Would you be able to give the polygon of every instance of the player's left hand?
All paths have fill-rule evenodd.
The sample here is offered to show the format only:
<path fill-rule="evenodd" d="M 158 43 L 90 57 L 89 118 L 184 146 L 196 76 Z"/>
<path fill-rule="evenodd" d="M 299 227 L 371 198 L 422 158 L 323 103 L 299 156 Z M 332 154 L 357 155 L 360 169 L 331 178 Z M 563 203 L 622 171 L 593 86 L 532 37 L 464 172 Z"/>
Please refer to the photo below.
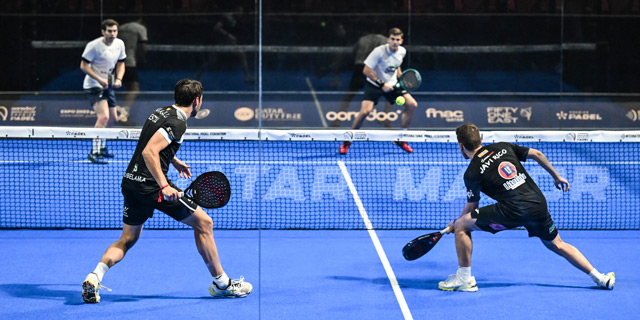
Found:
<path fill-rule="evenodd" d="M 565 178 L 561 177 L 560 177 L 556 179 L 555 180 L 555 184 L 556 188 L 564 192 L 565 192 L 569 191 L 570 187 L 569 183 Z"/>
<path fill-rule="evenodd" d="M 172 161 L 173 166 L 176 168 L 179 173 L 180 178 L 191 178 L 192 175 L 190 171 L 190 166 L 189 166 L 184 162 L 180 160 L 174 159 L 174 161 Z"/>

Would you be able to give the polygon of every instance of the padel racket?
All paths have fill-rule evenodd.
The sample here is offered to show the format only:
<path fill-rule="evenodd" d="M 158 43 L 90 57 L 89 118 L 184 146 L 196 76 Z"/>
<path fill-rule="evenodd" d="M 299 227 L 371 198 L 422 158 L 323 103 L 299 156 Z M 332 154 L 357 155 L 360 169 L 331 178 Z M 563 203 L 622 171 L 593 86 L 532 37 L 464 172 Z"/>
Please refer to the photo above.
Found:
<path fill-rule="evenodd" d="M 402 250 L 403 255 L 405 259 L 410 261 L 415 260 L 421 257 L 430 251 L 438 242 L 445 233 L 449 231 L 449 227 L 447 227 L 441 231 L 428 234 L 419 237 L 411 241 L 404 246 Z"/>
<path fill-rule="evenodd" d="M 398 83 L 395 85 L 396 89 L 403 89 L 409 91 L 416 89 L 421 85 L 422 79 L 421 75 L 417 70 L 413 69 L 406 69 L 401 75 L 398 79 Z"/>
<path fill-rule="evenodd" d="M 201 173 L 181 194 L 181 196 L 185 197 L 193 201 L 200 206 L 209 209 L 222 207 L 228 203 L 231 193 L 231 187 L 228 179 L 222 172 L 216 171 Z"/>

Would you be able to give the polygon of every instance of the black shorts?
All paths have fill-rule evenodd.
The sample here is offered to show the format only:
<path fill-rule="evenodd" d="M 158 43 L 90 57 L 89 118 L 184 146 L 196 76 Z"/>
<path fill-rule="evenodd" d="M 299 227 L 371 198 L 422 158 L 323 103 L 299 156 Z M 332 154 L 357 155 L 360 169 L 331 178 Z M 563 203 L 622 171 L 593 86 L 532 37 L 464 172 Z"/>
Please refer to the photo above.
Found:
<path fill-rule="evenodd" d="M 110 88 L 105 90 L 105 89 L 98 87 L 83 90 L 87 93 L 91 107 L 93 107 L 98 101 L 103 100 L 107 100 L 108 106 L 109 108 L 113 108 L 117 106 L 117 103 L 114 90 Z"/>
<path fill-rule="evenodd" d="M 499 203 L 479 208 L 471 212 L 471 217 L 477 219 L 476 226 L 483 230 L 494 234 L 503 230 L 521 227 L 525 227 L 528 231 L 530 237 L 538 237 L 543 240 L 552 241 L 558 234 L 557 229 L 548 211 L 545 206 L 539 210 L 530 210 L 525 214 L 520 214 L 509 208 Z"/>
<path fill-rule="evenodd" d="M 147 193 L 140 193 L 123 187 L 121 191 L 124 197 L 123 222 L 129 225 L 142 225 L 147 219 L 152 217 L 155 209 L 163 212 L 177 221 L 181 221 L 191 215 L 198 207 L 194 202 L 186 198 L 175 201 L 164 201 L 158 202 L 159 191 Z M 183 191 L 171 183 L 172 187 L 179 191 Z"/>
<path fill-rule="evenodd" d="M 374 105 L 376 105 L 380 97 L 384 96 L 391 104 L 395 104 L 395 101 L 398 96 L 401 96 L 407 93 L 407 91 L 402 89 L 398 89 L 387 92 L 382 91 L 380 88 L 372 84 L 367 80 L 365 80 L 364 91 L 364 95 L 363 100 L 372 101 L 374 102 Z"/>

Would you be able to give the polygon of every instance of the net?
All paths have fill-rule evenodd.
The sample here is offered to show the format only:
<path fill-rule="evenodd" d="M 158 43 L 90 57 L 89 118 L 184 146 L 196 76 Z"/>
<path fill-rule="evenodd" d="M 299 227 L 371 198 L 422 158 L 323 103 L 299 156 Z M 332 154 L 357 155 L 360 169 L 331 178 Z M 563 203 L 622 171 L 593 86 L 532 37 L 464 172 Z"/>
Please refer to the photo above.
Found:
<path fill-rule="evenodd" d="M 357 207 L 360 202 L 375 229 L 439 229 L 458 216 L 466 201 L 462 176 L 469 162 L 461 157 L 453 132 L 410 131 L 282 130 L 203 129 L 188 131 L 177 156 L 189 164 L 194 177 L 208 171 L 222 171 L 231 182 L 232 195 L 228 205 L 208 211 L 217 229 L 366 229 Z M 120 191 L 121 179 L 135 148 L 140 131 L 136 129 L 80 129 L 40 127 L 0 127 L 0 228 L 121 228 L 123 200 Z M 543 151 L 562 175 L 571 182 L 571 192 L 563 193 L 555 189 L 551 177 L 534 161 L 524 162 L 525 167 L 546 196 L 552 216 L 559 229 L 640 229 L 640 175 L 635 155 L 640 148 L 640 131 L 532 131 L 528 132 L 483 132 L 485 142 L 510 141 Z M 86 159 L 94 138 L 107 138 L 107 147 L 116 156 L 105 165 L 92 164 Z M 157 211 L 144 227 L 155 229 L 189 228 Z M 180 178 L 172 167 L 168 177 L 184 190 L 192 181 Z M 399 140 L 409 141 L 415 153 L 409 154 L 390 142 Z M 340 155 L 337 150 L 342 140 L 354 141 L 347 155 Z M 494 203 L 488 197 L 482 196 L 480 206 Z M 353 193 L 347 183 L 353 181 Z"/>

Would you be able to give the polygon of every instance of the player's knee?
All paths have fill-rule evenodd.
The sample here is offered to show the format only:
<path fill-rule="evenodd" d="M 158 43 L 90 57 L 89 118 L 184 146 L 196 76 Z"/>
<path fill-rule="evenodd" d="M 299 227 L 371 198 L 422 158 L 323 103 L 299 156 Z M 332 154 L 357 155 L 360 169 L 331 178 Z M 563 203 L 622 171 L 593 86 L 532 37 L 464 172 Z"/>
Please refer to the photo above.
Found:
<path fill-rule="evenodd" d="M 97 121 L 100 125 L 105 126 L 108 124 L 109 120 L 110 119 L 108 115 L 98 115 L 98 117 Z"/>
<path fill-rule="evenodd" d="M 463 216 L 457 219 L 454 223 L 454 228 L 456 232 L 468 232 L 472 230 L 471 226 L 472 220 L 466 217 L 469 215 L 463 215 Z"/>
<path fill-rule="evenodd" d="M 543 244 L 551 251 L 556 252 L 554 253 L 560 254 L 563 250 L 564 252 L 564 245 L 565 243 L 561 241 L 548 241 L 542 240 Z"/>
<path fill-rule="evenodd" d="M 206 214 L 200 215 L 202 218 L 199 219 L 197 224 L 194 228 L 197 232 L 202 233 L 212 233 L 213 226 L 213 222 L 210 216 Z"/>
<path fill-rule="evenodd" d="M 135 236 L 122 236 L 119 242 L 122 248 L 125 252 L 127 251 L 134 246 L 137 241 L 139 237 Z"/>

